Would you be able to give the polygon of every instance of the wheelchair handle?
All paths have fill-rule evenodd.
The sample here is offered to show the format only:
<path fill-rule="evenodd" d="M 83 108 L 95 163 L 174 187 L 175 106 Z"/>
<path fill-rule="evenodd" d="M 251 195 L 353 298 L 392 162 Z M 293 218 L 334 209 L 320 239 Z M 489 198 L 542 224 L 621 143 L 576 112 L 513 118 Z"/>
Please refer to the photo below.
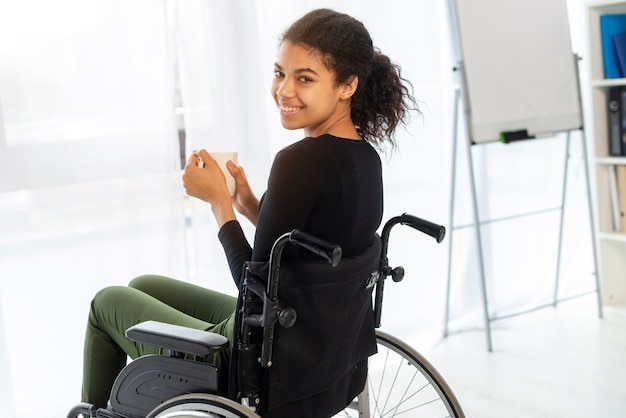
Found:
<path fill-rule="evenodd" d="M 403 225 L 407 225 L 424 233 L 436 239 L 437 243 L 441 243 L 445 236 L 446 230 L 444 226 L 436 224 L 427 220 L 405 213 L 400 216 L 391 219 L 388 223 L 394 221 L 394 224 L 399 223 Z"/>
<path fill-rule="evenodd" d="M 303 247 L 312 252 L 323 257 L 325 259 L 334 267 L 338 265 L 342 257 L 342 250 L 340 246 L 330 243 L 296 229 L 289 234 L 289 241 Z"/>
<path fill-rule="evenodd" d="M 401 281 L 404 276 L 404 268 L 400 267 L 390 268 L 387 255 L 390 231 L 395 224 L 407 225 L 436 239 L 437 243 L 441 243 L 445 236 L 446 231 L 445 227 L 415 216 L 405 213 L 401 215 L 391 218 L 385 224 L 381 233 L 382 245 L 381 259 L 379 269 L 381 277 L 376 283 L 374 302 L 374 312 L 375 328 L 380 327 L 381 321 L 382 303 L 384 288 L 384 280 L 390 275 L 395 282 Z"/>

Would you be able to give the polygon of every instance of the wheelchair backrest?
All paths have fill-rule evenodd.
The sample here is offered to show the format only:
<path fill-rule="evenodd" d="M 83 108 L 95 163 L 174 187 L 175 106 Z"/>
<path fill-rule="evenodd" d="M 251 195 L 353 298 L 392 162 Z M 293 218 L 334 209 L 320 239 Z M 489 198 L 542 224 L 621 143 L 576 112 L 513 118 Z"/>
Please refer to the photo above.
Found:
<path fill-rule="evenodd" d="M 315 401 L 318 408 L 334 408 L 333 404 L 344 405 L 346 396 L 355 396 L 363 387 L 364 382 L 351 382 L 349 378 L 354 369 L 376 351 L 376 343 L 370 277 L 378 272 L 382 247 L 380 237 L 375 237 L 366 251 L 357 256 L 344 258 L 335 268 L 323 260 L 283 261 L 280 266 L 278 297 L 281 307 L 293 307 L 298 315 L 295 323 L 290 328 L 276 327 L 273 336 L 273 351 L 271 365 L 262 371 L 250 372 L 250 363 L 258 358 L 259 336 L 250 340 L 246 334 L 247 344 L 238 344 L 240 366 L 239 387 L 258 388 L 264 393 L 259 397 L 263 400 L 263 416 L 286 416 L 281 408 L 293 410 L 294 404 L 323 393 L 340 381 L 345 381 L 345 386 L 356 388 L 356 393 L 342 393 L 339 400 L 333 401 L 333 393 L 338 392 L 336 387 L 323 402 Z M 261 263 L 248 263 L 244 288 L 248 282 L 263 282 L 267 281 L 268 265 Z M 254 309 L 261 309 L 262 304 L 253 298 L 248 298 Z M 259 378 L 263 379 L 262 383 L 248 381 Z M 260 331 L 249 329 L 243 333 L 254 333 Z M 315 416 L 323 416 L 323 411 L 317 411 Z M 245 305 L 241 311 L 252 311 Z M 364 379 L 364 375 L 359 374 L 358 379 Z"/>

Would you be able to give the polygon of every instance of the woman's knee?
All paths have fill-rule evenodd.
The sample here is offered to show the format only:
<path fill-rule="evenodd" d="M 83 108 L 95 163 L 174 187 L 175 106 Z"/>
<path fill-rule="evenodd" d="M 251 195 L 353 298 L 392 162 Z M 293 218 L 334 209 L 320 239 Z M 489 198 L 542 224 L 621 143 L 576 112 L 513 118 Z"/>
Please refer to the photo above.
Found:
<path fill-rule="evenodd" d="M 126 299 L 126 295 L 130 289 L 124 286 L 111 286 L 102 289 L 96 293 L 92 300 L 90 308 L 89 322 L 93 325 L 106 322 L 109 322 L 110 318 L 114 316 L 117 309 L 118 304 L 123 303 L 122 301 Z"/>
<path fill-rule="evenodd" d="M 128 289 L 123 286 L 109 286 L 98 291 L 95 295 L 92 301 L 92 307 L 108 306 L 113 304 L 121 298 L 126 293 Z"/>
<path fill-rule="evenodd" d="M 128 287 L 144 291 L 148 290 L 154 287 L 158 282 L 162 282 L 164 280 L 171 280 L 166 277 L 158 275 L 154 275 L 146 274 L 148 275 L 143 275 L 136 277 L 129 282 Z"/>

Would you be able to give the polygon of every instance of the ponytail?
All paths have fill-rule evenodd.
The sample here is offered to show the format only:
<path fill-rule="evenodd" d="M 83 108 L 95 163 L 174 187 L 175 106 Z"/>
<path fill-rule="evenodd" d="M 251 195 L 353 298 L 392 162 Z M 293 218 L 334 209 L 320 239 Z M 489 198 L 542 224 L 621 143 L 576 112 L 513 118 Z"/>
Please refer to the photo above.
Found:
<path fill-rule="evenodd" d="M 353 97 L 352 104 L 351 116 L 361 137 L 380 148 L 389 144 L 393 150 L 397 145 L 393 135 L 399 124 L 407 124 L 410 118 L 410 112 L 414 111 L 421 115 L 416 101 L 412 95 L 412 86 L 409 81 L 401 77 L 401 70 L 399 66 L 392 63 L 389 58 L 376 49 L 373 58 L 371 71 L 363 84 L 361 80 L 357 91 Z"/>

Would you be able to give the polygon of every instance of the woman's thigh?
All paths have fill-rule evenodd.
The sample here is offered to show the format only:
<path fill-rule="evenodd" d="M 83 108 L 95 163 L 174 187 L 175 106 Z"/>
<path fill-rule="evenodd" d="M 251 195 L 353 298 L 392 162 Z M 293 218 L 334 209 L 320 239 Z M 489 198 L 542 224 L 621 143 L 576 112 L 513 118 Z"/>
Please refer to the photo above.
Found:
<path fill-rule="evenodd" d="M 139 290 L 175 309 L 192 317 L 197 318 L 212 324 L 217 324 L 229 318 L 236 309 L 237 298 L 189 283 L 157 275 L 144 275 L 136 278 L 129 283 L 129 287 Z"/>
<path fill-rule="evenodd" d="M 201 330 L 205 330 L 218 333 L 225 336 L 232 342 L 234 319 L 234 308 L 227 318 L 217 323 L 212 323 L 187 314 L 137 289 L 131 287 L 113 286 L 102 290 L 93 298 L 89 326 L 96 330 L 105 332 L 92 332 L 92 337 L 111 338 L 132 359 L 149 354 L 167 354 L 164 349 L 155 346 L 136 343 L 125 336 L 126 330 L 132 326 L 145 321 L 151 320 L 168 323 Z M 209 356 L 204 360 L 213 364 L 220 370 L 221 385 L 225 384 L 229 361 L 229 350 L 225 349 Z"/>
<path fill-rule="evenodd" d="M 137 344 L 125 337 L 125 331 L 132 326 L 144 321 L 153 320 L 203 330 L 213 330 L 217 324 L 213 323 L 188 315 L 145 293 L 130 287 L 114 286 L 103 289 L 97 294 L 92 303 L 92 314 L 95 320 L 94 325 L 106 333 L 129 355 L 134 358 L 140 355 L 150 354 L 159 352 L 159 348 Z"/>

